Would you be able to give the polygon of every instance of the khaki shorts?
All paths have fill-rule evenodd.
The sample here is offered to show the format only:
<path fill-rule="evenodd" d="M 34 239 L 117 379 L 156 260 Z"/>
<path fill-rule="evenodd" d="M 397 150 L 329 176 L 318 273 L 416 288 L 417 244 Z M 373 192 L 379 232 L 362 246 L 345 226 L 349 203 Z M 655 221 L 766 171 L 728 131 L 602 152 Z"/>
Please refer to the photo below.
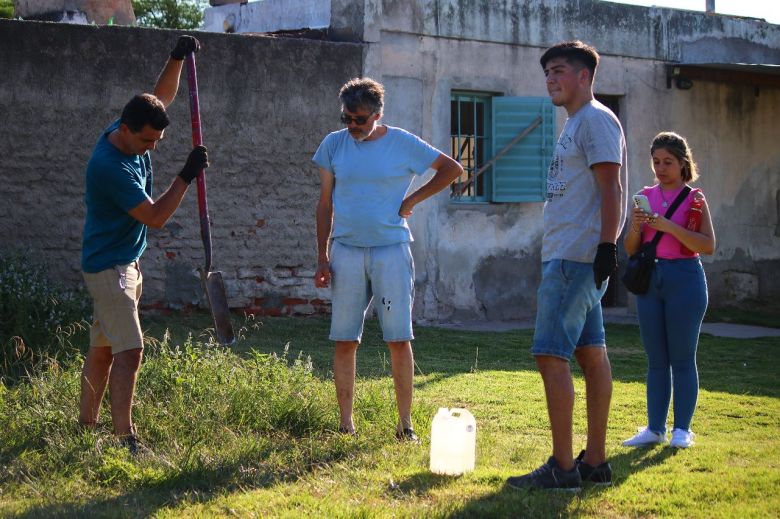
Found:
<path fill-rule="evenodd" d="M 143 348 L 143 337 L 138 314 L 138 305 L 142 290 L 142 275 L 137 262 L 126 265 L 121 265 L 96 273 L 83 273 L 86 285 L 94 303 L 93 314 L 94 318 L 90 335 L 90 347 L 111 347 L 113 355 L 126 350 Z"/>

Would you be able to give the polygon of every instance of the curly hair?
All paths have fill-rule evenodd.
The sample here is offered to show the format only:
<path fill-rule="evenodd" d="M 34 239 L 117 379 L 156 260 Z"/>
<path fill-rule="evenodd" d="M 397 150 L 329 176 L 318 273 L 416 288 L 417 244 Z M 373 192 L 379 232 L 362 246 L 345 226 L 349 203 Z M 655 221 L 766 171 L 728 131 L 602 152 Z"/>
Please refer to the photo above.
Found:
<path fill-rule="evenodd" d="M 340 88 L 339 98 L 343 106 L 352 113 L 362 107 L 372 112 L 370 113 L 382 113 L 384 102 L 384 88 L 382 84 L 370 78 L 353 78 Z"/>

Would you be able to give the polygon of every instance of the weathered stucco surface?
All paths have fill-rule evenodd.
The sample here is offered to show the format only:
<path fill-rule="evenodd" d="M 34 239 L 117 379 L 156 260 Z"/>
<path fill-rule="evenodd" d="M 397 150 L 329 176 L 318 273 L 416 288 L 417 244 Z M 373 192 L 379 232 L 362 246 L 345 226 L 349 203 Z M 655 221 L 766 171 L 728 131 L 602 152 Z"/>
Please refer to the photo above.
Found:
<path fill-rule="evenodd" d="M 324 135 L 338 127 L 338 87 L 361 71 L 362 47 L 354 44 L 212 34 L 197 34 L 203 47 L 197 58 L 204 142 L 209 149 L 211 166 L 207 171 L 215 268 L 224 272 L 230 305 L 267 313 L 327 311 L 327 292 L 314 289 L 312 279 L 316 255 L 313 217 L 320 181 L 310 159 Z M 75 283 L 80 282 L 80 255 L 83 220 L 84 169 L 100 131 L 120 115 L 122 107 L 135 93 L 152 90 L 154 82 L 178 36 L 179 32 L 136 28 L 80 26 L 37 22 L 0 21 L 0 140 L 3 144 L 0 171 L 0 248 L 29 247 L 38 258 L 47 261 L 57 277 Z M 194 186 L 165 229 L 149 231 L 149 246 L 141 261 L 145 278 L 144 303 L 177 306 L 199 304 L 202 293 L 195 268 L 204 264 Z M 182 166 L 192 145 L 186 79 L 170 111 L 172 122 L 154 155 L 156 196 L 165 189 Z"/>
<path fill-rule="evenodd" d="M 755 20 L 590 1 L 519 0 L 379 1 L 308 1 L 315 9 L 329 8 L 331 38 L 365 42 L 358 44 L 231 35 L 201 34 L 205 50 L 198 56 L 205 138 L 213 156 L 209 180 L 217 268 L 225 272 L 231 304 L 267 313 L 308 313 L 327 310 L 328 291 L 315 290 L 311 281 L 315 256 L 313 219 L 317 190 L 316 169 L 308 162 L 322 136 L 338 127 L 336 90 L 348 78 L 363 74 L 383 81 L 387 88 L 385 122 L 409 129 L 449 153 L 451 91 L 472 90 L 510 96 L 547 96 L 538 60 L 547 45 L 575 36 L 597 46 L 603 59 L 595 84 L 596 94 L 616 96 L 629 147 L 630 192 L 653 182 L 647 148 L 657 131 L 673 129 L 688 137 L 703 174 L 698 184 L 705 192 L 713 214 L 718 243 L 716 255 L 704 258 L 713 305 L 744 299 L 776 299 L 780 294 L 780 150 L 776 144 L 780 106 L 780 88 L 695 80 L 690 91 L 666 87 L 666 64 L 675 61 L 780 63 L 780 27 Z M 1 195 L 12 202 L 0 207 L 0 246 L 27 245 L 46 258 L 63 278 L 77 282 L 83 206 L 83 168 L 97 135 L 135 91 L 150 89 L 177 32 L 0 22 L 0 89 L 0 138 L 8 144 L 0 172 Z M 411 219 L 417 276 L 416 319 L 516 318 L 533 315 L 539 274 L 542 203 L 456 204 L 442 193 L 418 207 Z M 150 247 L 144 257 L 147 302 L 177 305 L 196 304 L 201 296 L 194 269 L 202 260 L 193 192 L 166 230 L 150 232 Z M 180 98 L 173 108 L 173 123 L 156 158 L 158 193 L 181 166 L 190 142 L 187 104 Z M 566 113 L 557 110 L 557 128 L 561 129 Z"/>
<path fill-rule="evenodd" d="M 758 20 L 663 8 L 651 8 L 591 0 L 572 2 L 557 0 L 445 0 L 434 2 L 419 0 L 299 0 L 330 10 L 329 38 L 365 42 L 363 74 L 381 80 L 387 88 L 385 122 L 410 129 L 449 153 L 450 93 L 454 90 L 471 90 L 510 96 L 547 96 L 538 59 L 546 47 L 564 39 L 578 38 L 597 46 L 603 58 L 594 88 L 596 94 L 616 96 L 629 147 L 630 191 L 653 182 L 648 155 L 649 142 L 658 131 L 673 129 L 689 137 L 703 176 L 698 184 L 706 192 L 714 217 L 719 246 L 716 255 L 703 258 L 709 277 L 711 301 L 715 305 L 748 298 L 778 297 L 777 269 L 780 265 L 777 224 L 780 206 L 780 157 L 773 139 L 780 113 L 780 88 L 696 81 L 690 91 L 666 88 L 667 63 L 749 63 L 780 64 L 780 27 Z M 416 239 L 412 247 L 417 267 L 418 297 L 414 315 L 432 319 L 469 317 L 512 318 L 531 315 L 535 310 L 535 287 L 538 282 L 542 204 L 455 204 L 444 192 L 417 209 L 410 222 Z M 617 302 L 632 302 L 621 285 L 616 294 Z M 562 128 L 566 113 L 558 109 L 557 128 Z M 283 0 L 265 0 L 267 7 Z"/>
<path fill-rule="evenodd" d="M 719 246 L 716 255 L 703 258 L 709 279 L 712 305 L 748 298 L 778 297 L 777 276 L 770 273 L 780 267 L 780 243 L 776 232 L 780 186 L 780 151 L 774 143 L 780 112 L 780 89 L 738 85 L 695 80 L 692 90 L 667 89 L 665 63 L 684 60 L 689 63 L 736 62 L 780 64 L 780 28 L 764 22 L 690 12 L 598 2 L 515 1 L 498 3 L 475 0 L 434 2 L 411 1 L 383 2 L 381 38 L 371 37 L 365 61 L 365 73 L 393 86 L 415 84 L 413 101 L 397 100 L 401 106 L 388 102 L 386 121 L 401 125 L 413 120 L 413 127 L 443 150 L 448 151 L 450 91 L 473 90 L 512 96 L 546 96 L 544 80 L 538 60 L 546 47 L 562 39 L 579 38 L 598 47 L 603 58 L 594 88 L 597 94 L 619 96 L 620 117 L 627 135 L 631 193 L 653 182 L 647 148 L 656 132 L 673 129 L 690 138 L 702 175 L 697 185 L 706 192 L 714 217 Z M 419 211 L 421 217 L 413 221 L 418 257 L 426 257 L 425 298 L 418 302 L 418 315 L 440 318 L 476 317 L 501 318 L 528 316 L 535 312 L 535 286 L 539 278 L 539 252 L 541 232 L 541 203 L 474 205 L 453 204 L 444 193 Z M 558 109 L 558 129 L 562 127 L 566 113 Z M 625 289 L 618 287 L 618 301 L 627 300 Z"/>

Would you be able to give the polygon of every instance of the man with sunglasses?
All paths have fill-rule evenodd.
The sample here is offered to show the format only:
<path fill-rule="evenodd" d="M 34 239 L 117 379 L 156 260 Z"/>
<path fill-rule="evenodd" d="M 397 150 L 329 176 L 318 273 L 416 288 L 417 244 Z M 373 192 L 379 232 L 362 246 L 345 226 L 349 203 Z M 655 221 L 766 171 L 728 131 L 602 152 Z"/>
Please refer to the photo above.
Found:
<path fill-rule="evenodd" d="M 385 341 L 389 346 L 399 419 L 395 438 L 404 441 L 418 441 L 411 420 L 411 411 L 414 364 L 411 343 L 413 335 L 411 314 L 414 294 L 414 266 L 410 248 L 412 237 L 407 220 L 416 205 L 447 187 L 463 170 L 459 163 L 414 135 L 399 128 L 378 124 L 383 114 L 384 87 L 369 77 L 349 80 L 340 90 L 339 97 L 342 107 L 341 121 L 347 128 L 328 134 L 312 159 L 320 168 L 321 191 L 316 213 L 318 256 L 315 285 L 321 289 L 332 284 L 332 314 L 330 340 L 335 341 L 334 379 L 340 412 L 339 433 L 354 434 L 353 409 L 357 349 L 361 340 L 365 313 L 373 297 Z M 412 193 L 407 194 L 415 177 L 424 174 L 429 168 L 436 171 L 431 180 Z"/>

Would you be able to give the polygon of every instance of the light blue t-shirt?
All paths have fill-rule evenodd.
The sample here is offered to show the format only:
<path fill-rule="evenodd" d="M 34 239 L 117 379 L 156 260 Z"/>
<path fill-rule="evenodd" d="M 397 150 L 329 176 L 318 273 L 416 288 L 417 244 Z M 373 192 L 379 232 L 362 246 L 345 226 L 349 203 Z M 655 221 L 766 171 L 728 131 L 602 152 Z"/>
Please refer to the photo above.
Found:
<path fill-rule="evenodd" d="M 342 244 L 360 247 L 383 246 L 413 241 L 406 219 L 397 214 L 415 175 L 421 175 L 429 168 L 441 152 L 418 137 L 400 128 L 387 126 L 387 133 L 379 139 L 360 142 L 351 137 L 347 129 L 334 132 L 324 138 L 312 160 L 320 167 L 331 172 L 335 178 L 333 198 L 334 212 L 332 238 Z"/>
<path fill-rule="evenodd" d="M 119 121 L 115 121 L 105 130 L 98 140 L 86 169 L 86 183 L 85 198 L 86 212 L 82 248 L 82 271 L 89 273 L 95 273 L 119 265 L 128 264 L 138 259 L 146 248 L 147 227 L 127 213 L 152 196 L 152 183 L 153 175 L 150 154 L 138 155 L 126 155 L 109 142 L 108 135 L 119 127 Z"/>

